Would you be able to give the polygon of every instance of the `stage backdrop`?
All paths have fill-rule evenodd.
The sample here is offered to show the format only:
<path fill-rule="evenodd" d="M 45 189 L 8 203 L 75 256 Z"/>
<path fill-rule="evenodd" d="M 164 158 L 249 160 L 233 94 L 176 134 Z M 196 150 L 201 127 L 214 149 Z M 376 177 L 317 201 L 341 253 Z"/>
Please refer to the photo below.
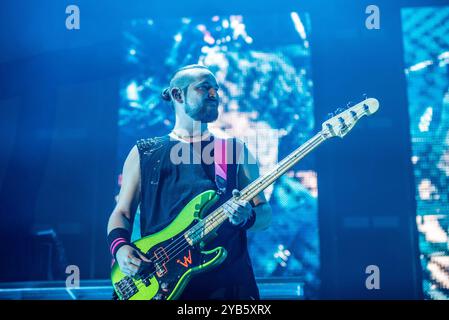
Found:
<path fill-rule="evenodd" d="M 169 18 L 149 18 L 131 20 L 123 26 L 123 55 L 125 70 L 120 89 L 121 103 L 119 117 L 119 143 L 117 171 L 118 183 L 124 160 L 137 139 L 167 134 L 174 125 L 174 117 L 171 107 L 160 99 L 160 93 L 168 85 L 170 75 L 181 66 L 197 63 L 210 67 L 214 72 L 221 87 L 221 102 L 219 119 L 209 127 L 216 134 L 234 136 L 245 141 L 259 162 L 261 174 L 265 173 L 280 160 L 313 135 L 314 122 L 313 111 L 310 35 L 311 29 L 308 15 L 294 12 L 288 14 L 270 15 L 256 15 L 204 16 Z M 319 238 L 317 222 L 317 179 L 313 154 L 304 160 L 265 192 L 273 208 L 273 219 L 271 227 L 267 231 L 249 234 L 250 253 L 257 277 L 297 277 L 304 282 L 307 297 L 315 297 L 319 286 Z M 134 227 L 133 240 L 139 237 L 139 220 L 137 216 Z"/>
<path fill-rule="evenodd" d="M 414 166 L 414 171 L 416 187 L 417 219 L 423 276 L 423 287 L 426 298 L 435 299 L 449 299 L 449 193 L 449 41 L 449 7 L 424 7 L 402 9 L 402 18 L 406 73 L 408 89 L 410 124 L 413 154 L 411 160 Z"/>

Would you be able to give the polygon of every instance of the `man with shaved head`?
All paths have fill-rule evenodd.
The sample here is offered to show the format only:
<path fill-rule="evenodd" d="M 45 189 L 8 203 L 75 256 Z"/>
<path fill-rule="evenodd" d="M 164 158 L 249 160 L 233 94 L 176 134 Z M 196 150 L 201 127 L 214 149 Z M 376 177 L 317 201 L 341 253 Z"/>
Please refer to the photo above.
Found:
<path fill-rule="evenodd" d="M 219 94 L 219 86 L 214 75 L 207 67 L 199 65 L 189 65 L 177 70 L 171 78 L 169 86 L 162 93 L 162 99 L 170 103 L 175 112 L 176 122 L 171 132 L 164 136 L 142 139 L 132 148 L 124 164 L 121 189 L 116 206 L 109 219 L 108 228 L 108 238 L 111 252 L 123 273 L 129 276 L 134 276 L 149 262 L 148 258 L 130 244 L 130 235 L 136 210 L 140 204 L 141 230 L 142 236 L 148 236 L 161 230 L 173 221 L 187 203 L 197 195 L 207 190 L 216 189 L 222 192 L 220 199 L 212 208 L 222 205 L 228 218 L 218 230 L 215 238 L 211 239 L 206 248 L 224 247 L 228 253 L 224 262 L 212 270 L 198 274 L 192 278 L 179 299 L 259 299 L 259 294 L 247 248 L 246 230 L 263 230 L 269 226 L 271 219 L 271 209 L 262 192 L 250 201 L 239 200 L 232 197 L 258 177 L 259 173 L 257 163 L 244 144 L 236 139 L 231 140 L 231 151 L 232 158 L 227 165 L 226 188 L 218 184 L 213 160 L 214 152 L 214 137 L 208 130 L 207 124 L 216 120 L 218 116 Z M 178 152 L 172 150 L 181 150 L 185 153 L 183 159 L 199 159 L 199 161 L 178 161 Z M 230 198 L 234 199 L 229 205 L 224 202 Z M 242 151 L 237 153 L 239 147 Z"/>

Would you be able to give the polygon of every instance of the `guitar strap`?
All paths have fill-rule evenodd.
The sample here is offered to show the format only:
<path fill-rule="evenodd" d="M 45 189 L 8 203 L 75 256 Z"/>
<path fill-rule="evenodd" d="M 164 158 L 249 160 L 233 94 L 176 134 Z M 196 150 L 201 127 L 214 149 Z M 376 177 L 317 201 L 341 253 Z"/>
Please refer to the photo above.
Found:
<path fill-rule="evenodd" d="M 214 140 L 214 155 L 215 177 L 215 181 L 219 194 L 225 194 L 227 186 L 228 171 L 229 157 L 231 162 L 233 161 L 232 153 L 233 139 L 223 139 L 215 137 Z M 238 160 L 243 147 L 236 139 L 236 154 L 235 161 L 238 166 Z"/>

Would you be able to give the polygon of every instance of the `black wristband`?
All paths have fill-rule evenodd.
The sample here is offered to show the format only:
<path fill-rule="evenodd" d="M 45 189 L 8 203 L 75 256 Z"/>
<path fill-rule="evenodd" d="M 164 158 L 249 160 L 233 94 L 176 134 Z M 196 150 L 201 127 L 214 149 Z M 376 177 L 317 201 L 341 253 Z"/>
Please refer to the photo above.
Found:
<path fill-rule="evenodd" d="M 115 257 L 117 252 L 122 246 L 130 244 L 130 233 L 127 229 L 121 228 L 114 228 L 108 235 L 108 241 L 109 247 L 111 254 L 115 260 Z"/>

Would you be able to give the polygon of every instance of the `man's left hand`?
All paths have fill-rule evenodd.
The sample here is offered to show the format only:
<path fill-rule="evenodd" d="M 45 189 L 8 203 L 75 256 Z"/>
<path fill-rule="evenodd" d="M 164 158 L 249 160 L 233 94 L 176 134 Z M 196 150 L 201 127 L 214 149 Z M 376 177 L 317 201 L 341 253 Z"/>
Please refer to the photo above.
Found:
<path fill-rule="evenodd" d="M 223 208 L 230 221 L 232 225 L 243 225 L 249 219 L 250 219 L 253 213 L 252 211 L 252 207 L 249 201 L 238 199 L 240 196 L 240 192 L 235 188 L 232 193 L 234 197 L 222 205 Z"/>

